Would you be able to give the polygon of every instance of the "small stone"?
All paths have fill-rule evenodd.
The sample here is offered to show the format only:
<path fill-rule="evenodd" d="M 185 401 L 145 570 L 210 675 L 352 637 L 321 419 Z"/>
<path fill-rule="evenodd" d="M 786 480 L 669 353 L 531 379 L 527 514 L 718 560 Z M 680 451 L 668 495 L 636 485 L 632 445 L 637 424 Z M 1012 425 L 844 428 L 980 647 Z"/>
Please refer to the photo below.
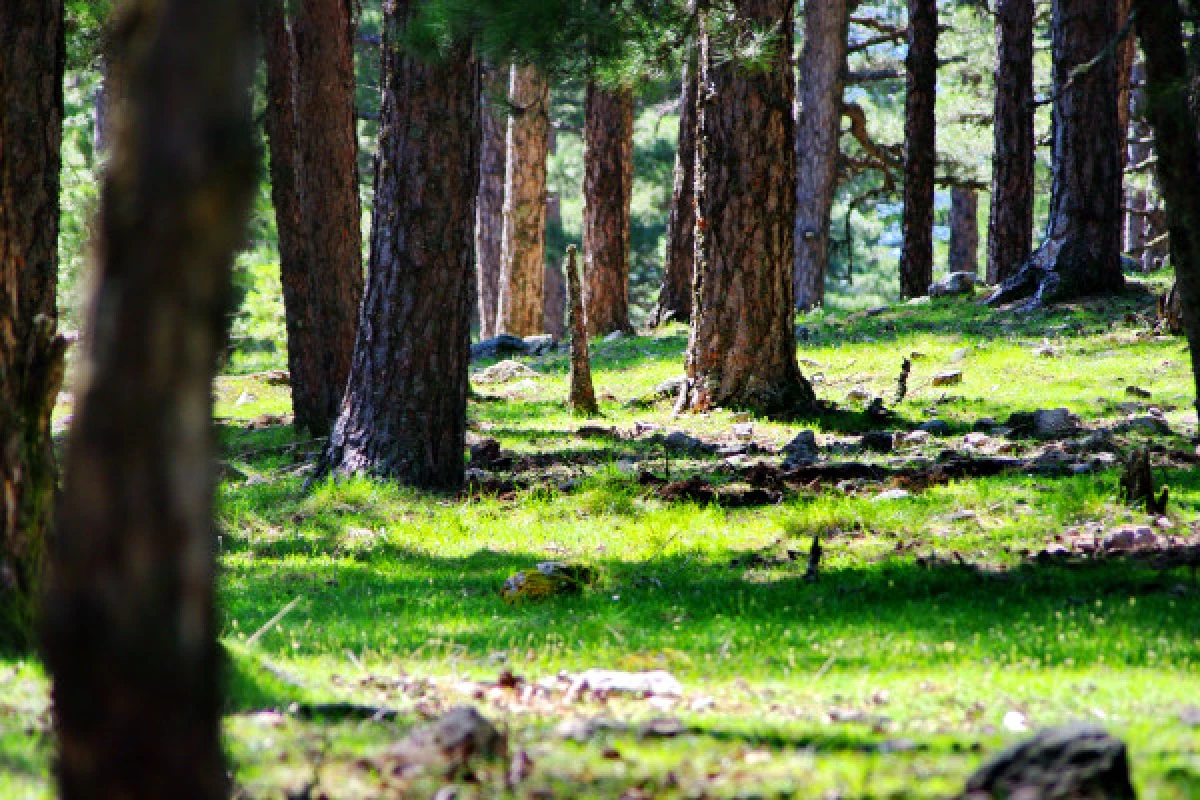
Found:
<path fill-rule="evenodd" d="M 1169 517 L 1161 516 L 1155 520 L 1155 525 L 1160 528 L 1167 529 L 1174 527 L 1173 521 Z"/>
<path fill-rule="evenodd" d="M 1128 395 L 1145 399 L 1149 399 L 1152 395 L 1151 392 L 1135 385 L 1128 385 L 1125 391 Z"/>
<path fill-rule="evenodd" d="M 672 450 L 691 453 L 708 453 L 715 452 L 716 447 L 680 431 L 673 431 L 661 439 L 662 443 L 668 448 Z"/>
<path fill-rule="evenodd" d="M 962 797 L 983 800 L 1003 798 L 1038 800 L 1053 798 L 1089 798 L 1093 800 L 1134 800 L 1136 794 L 1130 779 L 1128 755 L 1125 744 L 1097 727 L 1075 725 L 1041 731 L 1030 739 L 1006 749 L 988 761 L 968 779 Z M 1010 721 L 1006 713 L 1005 727 L 1011 730 L 1019 729 L 1015 717 Z M 1020 717 L 1024 722 L 1024 714 L 1009 712 Z"/>
<path fill-rule="evenodd" d="M 477 383 L 484 384 L 500 383 L 522 378 L 528 378 L 539 377 L 539 373 L 531 368 L 519 362 L 511 360 L 504 360 L 475 374 L 472 379 Z"/>
<path fill-rule="evenodd" d="M 874 317 L 883 314 L 889 310 L 889 306 L 885 305 L 882 305 L 869 308 L 864 312 L 867 317 Z"/>
<path fill-rule="evenodd" d="M 950 434 L 950 425 L 944 420 L 935 418 L 926 421 L 917 426 L 917 430 L 921 431 L 925 431 L 938 436 L 944 436 Z"/>
<path fill-rule="evenodd" d="M 947 371 L 936 374 L 931 381 L 931 386 L 938 387 L 956 385 L 962 383 L 963 373 L 960 371 Z"/>
<path fill-rule="evenodd" d="M 538 334 L 524 337 L 523 341 L 527 353 L 531 355 L 542 355 L 553 350 L 557 344 L 557 340 L 550 334 Z"/>
<path fill-rule="evenodd" d="M 785 457 L 784 468 L 789 469 L 815 462 L 820 454 L 814 431 L 806 429 L 798 432 L 794 438 L 783 447 L 782 451 Z"/>
<path fill-rule="evenodd" d="M 959 348 L 952 352 L 949 358 L 949 363 L 958 363 L 964 361 L 970 354 L 970 348 Z"/>
<path fill-rule="evenodd" d="M 928 296 L 933 298 L 974 294 L 976 282 L 976 277 L 974 273 L 962 271 L 950 273 L 940 280 L 930 284 L 928 288 Z"/>
<path fill-rule="evenodd" d="M 998 422 L 994 418 L 988 417 L 982 417 L 977 419 L 973 425 L 973 431 L 989 432 L 993 432 L 1000 427 Z"/>
<path fill-rule="evenodd" d="M 243 406 L 251 404 L 257 401 L 258 398 L 253 394 L 249 392 L 242 392 L 237 398 L 234 405 L 237 406 Z"/>
<path fill-rule="evenodd" d="M 1166 435 L 1171 433 L 1170 425 L 1163 418 L 1149 415 L 1143 416 L 1132 416 L 1117 425 L 1115 430 L 1139 432 L 1152 435 Z"/>
<path fill-rule="evenodd" d="M 897 488 L 884 491 L 872 498 L 872 502 L 878 502 L 905 499 L 912 496 L 910 490 Z"/>
<path fill-rule="evenodd" d="M 855 387 L 847 393 L 845 399 L 849 402 L 865 402 L 870 398 L 870 394 L 864 387 Z"/>
<path fill-rule="evenodd" d="M 903 442 L 907 444 L 921 444 L 929 441 L 932 435 L 929 431 L 923 430 L 915 430 L 908 433 L 903 436 Z"/>
<path fill-rule="evenodd" d="M 977 448 L 986 445 L 992 440 L 987 434 L 980 432 L 972 432 L 964 435 L 964 444 L 972 448 Z"/>
<path fill-rule="evenodd" d="M 622 341 L 627 336 L 622 330 L 616 330 L 603 337 L 602 341 L 609 343 L 614 343 Z"/>
<path fill-rule="evenodd" d="M 1108 533 L 1104 538 L 1102 542 L 1103 549 L 1108 552 L 1122 552 L 1157 546 L 1159 542 L 1159 537 L 1150 526 L 1123 526 Z"/>
<path fill-rule="evenodd" d="M 497 336 L 472 345 L 470 349 L 470 356 L 472 360 L 482 358 L 491 358 L 503 355 L 525 354 L 529 351 L 524 339 L 508 334 L 501 334 Z"/>
<path fill-rule="evenodd" d="M 750 422 L 745 422 L 741 423 L 737 423 L 732 426 L 732 432 L 735 438 L 745 441 L 753 438 L 754 428 L 754 424 Z"/>

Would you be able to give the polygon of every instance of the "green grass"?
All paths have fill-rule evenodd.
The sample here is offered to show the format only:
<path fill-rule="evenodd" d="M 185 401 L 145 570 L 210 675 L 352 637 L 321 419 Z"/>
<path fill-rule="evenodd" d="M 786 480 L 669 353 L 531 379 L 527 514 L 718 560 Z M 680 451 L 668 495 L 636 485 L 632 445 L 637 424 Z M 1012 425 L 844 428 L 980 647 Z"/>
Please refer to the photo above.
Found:
<path fill-rule="evenodd" d="M 288 409 L 286 390 L 247 374 L 222 377 L 217 386 L 221 455 L 247 475 L 219 486 L 221 635 L 230 652 L 227 746 L 242 795 L 276 797 L 314 780 L 332 797 L 379 796 L 387 780 L 368 762 L 425 716 L 467 701 L 507 727 L 512 749 L 526 750 L 535 766 L 514 796 L 660 796 L 947 797 L 988 754 L 1021 735 L 1002 724 L 1009 711 L 1026 715 L 1030 729 L 1079 719 L 1101 724 L 1130 743 L 1136 786 L 1147 799 L 1200 797 L 1200 732 L 1179 720 L 1180 708 L 1200 703 L 1200 589 L 1189 575 L 1118 560 L 1077 566 L 1046 564 L 1027 557 L 1070 526 L 1146 521 L 1116 501 L 1116 472 L 1070 477 L 1011 475 L 932 487 L 901 500 L 875 502 L 878 485 L 858 484 L 798 494 L 779 506 L 739 511 L 662 502 L 619 462 L 663 472 L 664 454 L 644 439 L 579 439 L 565 405 L 566 365 L 562 354 L 524 360 L 542 375 L 528 382 L 475 387 L 494 400 L 471 403 L 470 427 L 515 452 L 552 462 L 522 476 L 532 485 L 510 496 L 441 497 L 362 479 L 304 489 L 302 467 L 319 444 L 298 442 L 287 428 L 246 423 Z M 959 301 L 897 307 L 879 316 L 815 314 L 799 320 L 813 333 L 799 352 L 820 396 L 842 406 L 815 419 L 781 422 L 755 418 L 754 442 L 775 448 L 805 426 L 834 448 L 874 425 L 844 395 L 857 385 L 890 399 L 901 359 L 916 351 L 910 394 L 887 427 L 904 430 L 936 414 L 952 424 L 953 434 L 894 457 L 913 460 L 957 447 L 977 417 L 1066 405 L 1092 427 L 1117 421 L 1129 384 L 1150 390 L 1177 433 L 1157 444 L 1191 451 L 1196 421 L 1184 342 L 1145 335 L 1146 324 L 1125 315 L 1146 312 L 1150 296 L 1134 292 L 1116 299 L 1015 319 Z M 626 430 L 641 421 L 715 440 L 730 438 L 733 411 L 671 418 L 669 401 L 638 410 L 625 404 L 681 369 L 686 330 L 679 328 L 592 347 L 605 424 Z M 35 662 L 0 661 L 0 797 L 47 796 L 50 758 L 46 680 Z M 563 705 L 561 696 L 489 688 L 502 669 L 532 682 L 591 667 L 670 670 L 686 688 L 677 705 L 615 696 Z M 579 595 L 509 606 L 497 594 L 506 576 L 547 559 L 581 560 L 598 570 L 597 583 Z M 580 745 L 552 733 L 562 718 L 595 714 L 633 723 L 663 714 L 681 718 L 688 733 L 672 739 L 641 739 L 632 731 L 608 731 Z M 1200 521 L 1200 478 L 1191 470 L 1168 471 L 1176 534 Z M 400 716 L 384 722 L 288 713 L 289 704 L 332 700 L 388 706 Z M 819 583 L 804 582 L 804 560 L 747 567 L 745 554 L 805 548 L 814 533 L 826 547 Z M 505 765 L 484 765 L 463 796 L 503 795 Z M 674 476 L 717 466 L 717 458 L 671 459 Z M 964 371 L 962 384 L 934 390 L 928 377 L 948 367 Z M 439 781 L 428 777 L 389 790 L 429 797 Z M 248 644 L 269 619 L 295 599 L 294 609 Z M 1047 340 L 1059 356 L 1033 354 Z M 955 565 L 952 552 L 980 569 Z M 1022 439 L 1018 454 L 1039 446 Z"/>

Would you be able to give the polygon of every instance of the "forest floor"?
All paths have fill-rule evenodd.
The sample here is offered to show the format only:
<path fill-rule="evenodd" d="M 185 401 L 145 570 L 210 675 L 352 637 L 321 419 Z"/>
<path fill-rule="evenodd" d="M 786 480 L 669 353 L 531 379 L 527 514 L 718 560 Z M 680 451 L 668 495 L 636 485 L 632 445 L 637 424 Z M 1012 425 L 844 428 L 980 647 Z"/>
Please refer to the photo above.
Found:
<path fill-rule="evenodd" d="M 681 373 L 684 327 L 592 345 L 603 418 L 581 421 L 566 412 L 566 354 L 514 358 L 530 371 L 493 384 L 476 379 L 470 413 L 472 488 L 459 496 L 423 494 L 364 479 L 302 488 L 319 443 L 297 439 L 287 422 L 287 384 L 270 371 L 220 377 L 220 634 L 231 657 L 225 730 L 238 797 L 324 797 L 436 796 L 933 798 L 953 796 L 987 755 L 1043 726 L 1086 720 L 1126 740 L 1141 798 L 1200 797 L 1200 586 L 1195 571 L 1162 563 L 1174 546 L 1199 540 L 1200 492 L 1189 360 L 1184 340 L 1153 333 L 1153 295 L 1136 289 L 1120 297 L 1016 317 L 950 299 L 868 313 L 806 316 L 801 366 L 829 407 L 816 418 L 774 422 L 725 411 L 673 417 L 671 398 L 649 399 L 656 385 Z M 46 679 L 35 659 L 0 659 L 0 797 L 48 797 L 52 752 Z M 443 768 L 409 771 L 391 747 L 418 725 L 461 703 L 473 705 L 507 734 L 507 753 L 448 776 Z M 499 593 L 507 577 L 548 560 L 585 564 L 596 578 L 578 593 L 507 603 Z M 1119 462 L 1135 446 L 1150 446 L 1156 477 L 1171 488 L 1164 515 L 1127 507 L 1118 497 Z M 587 669 L 667 673 L 650 692 L 601 691 L 577 677 Z M 1006 429 L 1012 413 L 1069 408 L 1068 429 L 1037 435 Z M 816 462 L 784 470 L 782 448 L 805 428 L 816 432 Z M 865 432 L 896 433 L 893 453 L 863 452 Z M 893 402 L 902 359 L 913 359 L 906 397 Z M 815 580 L 805 580 L 814 535 L 824 548 Z M 859 395 L 884 397 L 890 414 L 871 415 Z"/>

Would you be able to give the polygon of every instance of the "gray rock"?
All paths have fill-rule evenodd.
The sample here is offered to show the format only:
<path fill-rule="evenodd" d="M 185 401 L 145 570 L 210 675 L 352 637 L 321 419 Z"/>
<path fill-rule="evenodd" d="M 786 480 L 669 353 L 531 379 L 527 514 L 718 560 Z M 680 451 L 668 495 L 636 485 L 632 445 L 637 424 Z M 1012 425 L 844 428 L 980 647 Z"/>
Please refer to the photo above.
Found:
<path fill-rule="evenodd" d="M 926 421 L 917 426 L 917 430 L 926 431 L 934 435 L 943 436 L 950 434 L 950 425 L 944 420 L 935 418 Z"/>
<path fill-rule="evenodd" d="M 413 730 L 408 736 L 388 749 L 381 760 L 386 768 L 385 774 L 402 774 L 408 769 L 416 767 L 434 768 L 447 776 L 456 775 L 466 769 L 472 760 L 497 758 L 504 755 L 507 748 L 506 737 L 473 708 L 464 706 L 452 709 L 430 724 Z"/>
<path fill-rule="evenodd" d="M 1006 749 L 988 761 L 968 779 L 961 800 L 1067 800 L 1071 798 L 1094 800 L 1135 800 L 1136 794 L 1131 782 L 1127 752 L 1124 743 L 1100 729 L 1090 726 L 1075 725 L 1041 731 L 1030 739 Z"/>
<path fill-rule="evenodd" d="M 973 430 L 975 431 L 987 433 L 994 431 L 996 428 L 1000 427 L 998 421 L 990 417 L 982 417 L 977 419 L 973 425 Z"/>
<path fill-rule="evenodd" d="M 695 454 L 713 453 L 717 450 L 716 446 L 704 442 L 681 431 L 674 431 L 664 436 L 653 437 L 672 451 Z"/>
<path fill-rule="evenodd" d="M 1157 434 L 1164 435 L 1172 433 L 1170 427 L 1166 420 L 1160 417 L 1151 415 L 1133 416 L 1116 425 L 1116 430 L 1123 432 L 1134 431 L 1153 435 Z"/>
<path fill-rule="evenodd" d="M 1016 432 L 1029 435 L 1048 437 L 1059 436 L 1075 431 L 1078 427 L 1078 419 L 1065 408 L 1052 409 L 1029 412 L 1018 412 L 1011 414 L 1005 426 Z"/>
<path fill-rule="evenodd" d="M 530 351 L 525 339 L 508 334 L 501 334 L 495 337 L 473 344 L 470 350 L 470 359 L 492 358 L 505 355 L 526 354 Z"/>
<path fill-rule="evenodd" d="M 940 280 L 930 284 L 928 293 L 931 298 L 974 294 L 976 278 L 975 273 L 965 272 L 953 272 Z"/>
<path fill-rule="evenodd" d="M 864 434 L 860 440 L 859 444 L 863 450 L 879 453 L 890 453 L 893 448 L 893 434 L 885 431 L 872 431 Z"/>
<path fill-rule="evenodd" d="M 819 449 L 815 437 L 815 433 L 811 430 L 806 429 L 798 432 L 796 436 L 781 450 L 785 456 L 784 467 L 789 469 L 815 462 L 819 455 Z"/>
<path fill-rule="evenodd" d="M 525 345 L 527 353 L 531 355 L 541 355 L 553 351 L 559 342 L 550 334 L 541 334 L 526 337 L 522 340 Z"/>

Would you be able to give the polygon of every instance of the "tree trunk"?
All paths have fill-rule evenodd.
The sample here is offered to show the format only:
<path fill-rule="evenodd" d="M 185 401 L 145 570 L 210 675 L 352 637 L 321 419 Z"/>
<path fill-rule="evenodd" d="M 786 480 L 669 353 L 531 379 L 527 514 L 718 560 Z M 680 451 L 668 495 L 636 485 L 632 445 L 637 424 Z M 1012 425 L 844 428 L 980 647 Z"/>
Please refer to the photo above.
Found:
<path fill-rule="evenodd" d="M 748 407 L 769 413 L 812 410 L 816 396 L 797 366 L 793 321 L 792 269 L 794 256 L 793 239 L 796 203 L 791 36 L 781 36 L 769 62 L 753 70 L 714 51 L 713 28 L 717 21 L 703 16 L 700 37 L 701 87 L 697 141 L 695 286 L 690 334 L 686 357 L 689 386 L 686 401 L 695 411 L 717 406 Z M 791 0 L 735 0 L 731 24 L 791 31 L 793 7 Z"/>
<path fill-rule="evenodd" d="M 995 72 L 994 139 L 992 198 L 988 227 L 987 282 L 997 284 L 1011 277 L 1029 256 L 1033 242 L 1035 149 L 1033 88 L 1034 0 L 999 0 L 996 12 L 997 55 Z"/>
<path fill-rule="evenodd" d="M 130 4 L 123 24 L 114 25 L 123 92 L 108 175 L 102 190 L 96 249 L 98 284 L 87 340 L 87 362 L 66 455 L 65 495 L 58 539 L 52 548 L 44 617 L 46 662 L 52 672 L 59 794 L 63 798 L 222 798 L 229 792 L 219 735 L 219 652 L 215 635 L 213 595 L 215 541 L 212 514 L 212 380 L 224 338 L 232 256 L 242 239 L 257 172 L 249 93 L 254 64 L 254 8 L 239 1 L 142 0 Z"/>
<path fill-rule="evenodd" d="M 906 77 L 903 233 L 903 241 L 900 262 L 900 288 L 902 297 L 926 296 L 933 274 L 934 185 L 936 160 L 936 122 L 935 118 L 938 22 L 937 0 L 908 0 L 908 50 L 906 60 Z"/>
<path fill-rule="evenodd" d="M 951 192 L 950 235 L 948 265 L 949 272 L 967 272 L 976 275 L 978 268 L 978 196 L 976 190 L 963 187 L 954 187 Z"/>
<path fill-rule="evenodd" d="M 1123 170 L 1126 165 L 1126 139 L 1129 129 L 1131 106 L 1131 94 L 1133 86 L 1132 73 L 1136 52 L 1136 37 L 1131 33 L 1119 42 L 1116 49 L 1116 69 L 1118 93 L 1117 100 L 1118 128 L 1121 139 L 1120 146 L 1121 164 Z M 1116 30 L 1120 30 L 1125 24 L 1131 12 L 1132 0 L 1114 0 L 1114 22 Z"/>
<path fill-rule="evenodd" d="M 1053 176 L 1050 214 L 1045 239 L 1016 275 L 1005 281 L 987 301 L 993 304 L 1025 300 L 1025 309 L 1078 296 L 1117 291 L 1124 283 L 1120 265 L 1121 201 L 1120 133 L 1118 129 L 1116 68 L 1112 57 L 1099 59 L 1085 72 L 1072 74 L 1076 68 L 1093 60 L 1115 35 L 1114 0 L 1055 0 L 1053 6 L 1054 107 Z"/>
<path fill-rule="evenodd" d="M 634 99 L 632 89 L 606 90 L 589 81 L 585 96 L 583 210 L 584 292 L 585 317 L 589 334 L 593 336 L 632 329 L 629 321 L 628 300 L 630 233 L 630 210 L 632 195 L 633 125 Z"/>
<path fill-rule="evenodd" d="M 569 314 L 570 342 L 570 367 L 568 404 L 573 413 L 591 416 L 599 413 L 591 376 L 588 342 L 581 284 L 576 258 L 577 250 L 572 244 L 568 249 L 566 276 Z"/>
<path fill-rule="evenodd" d="M 56 335 L 60 156 L 63 116 L 64 23 L 62 3 L 57 0 L 7 0 L 0 8 L 0 647 L 31 645 L 41 584 L 45 540 L 50 529 L 56 482 L 50 418 L 62 380 L 64 341 Z"/>
<path fill-rule="evenodd" d="M 798 92 L 796 151 L 797 167 L 797 213 L 795 225 L 795 283 L 796 305 L 806 311 L 823 304 L 828 263 L 831 212 L 837 183 L 844 72 L 846 65 L 849 11 L 847 0 L 825 0 L 806 4 L 804 43 L 800 65 L 801 82 Z"/>
<path fill-rule="evenodd" d="M 280 246 L 281 268 L 288 332 L 289 369 L 296 428 L 324 435 L 337 412 L 349 369 L 363 283 L 357 165 L 352 6 L 345 0 L 298 0 L 291 26 L 291 49 L 277 31 L 270 36 L 268 62 L 279 62 L 267 71 L 277 73 L 269 92 L 273 106 L 287 94 L 281 69 L 289 55 L 292 60 L 292 108 L 295 162 L 293 187 L 298 197 L 298 215 L 276 214 L 281 240 L 285 224 L 299 227 L 287 234 L 293 247 Z M 276 107 L 271 128 L 286 140 L 282 110 Z M 272 150 L 284 160 L 284 146 Z M 267 16 L 283 15 L 278 7 Z"/>
<path fill-rule="evenodd" d="M 544 292 L 544 326 L 545 332 L 560 340 L 567 336 L 567 290 L 562 266 L 553 254 L 549 254 L 545 263 Z M 561 204 L 558 192 L 547 192 L 547 230 L 561 231 Z M 550 137 L 549 152 L 554 153 L 556 149 L 556 134 L 551 128 Z"/>
<path fill-rule="evenodd" d="M 486 64 L 483 72 L 481 121 L 480 182 L 477 201 L 476 248 L 480 339 L 495 337 L 502 258 L 502 238 L 504 222 L 506 139 L 507 116 L 503 110 L 507 94 L 507 69 Z"/>
<path fill-rule="evenodd" d="M 549 129 L 548 109 L 549 89 L 545 76 L 535 67 L 512 66 L 509 88 L 510 111 L 506 144 L 507 149 L 501 269 L 497 330 L 522 337 L 543 332 L 545 207 L 546 203 L 546 165 Z"/>
<path fill-rule="evenodd" d="M 1158 162 L 1159 184 L 1166 202 L 1172 261 L 1175 267 L 1185 332 L 1188 340 L 1197 398 L 1200 398 L 1200 148 L 1197 143 L 1197 126 L 1189 106 L 1188 89 L 1191 78 L 1183 43 L 1182 20 L 1177 3 L 1158 0 L 1136 0 L 1138 10 L 1137 27 L 1145 60 L 1147 106 L 1148 116 L 1154 131 Z"/>
<path fill-rule="evenodd" d="M 685 62 L 682 78 L 678 140 L 671 198 L 668 213 L 663 279 L 657 304 L 651 316 L 651 325 L 656 327 L 670 320 L 687 322 L 691 315 L 694 254 L 694 226 L 695 222 L 694 191 L 696 140 L 698 65 L 693 51 Z"/>
<path fill-rule="evenodd" d="M 426 63 L 402 47 L 413 3 L 400 2 L 385 15 L 381 136 L 376 182 L 369 276 L 348 388 L 318 474 L 369 473 L 415 486 L 452 490 L 462 486 L 470 335 L 469 324 L 479 170 L 480 71 L 467 46 L 459 45 L 436 62 Z"/>

